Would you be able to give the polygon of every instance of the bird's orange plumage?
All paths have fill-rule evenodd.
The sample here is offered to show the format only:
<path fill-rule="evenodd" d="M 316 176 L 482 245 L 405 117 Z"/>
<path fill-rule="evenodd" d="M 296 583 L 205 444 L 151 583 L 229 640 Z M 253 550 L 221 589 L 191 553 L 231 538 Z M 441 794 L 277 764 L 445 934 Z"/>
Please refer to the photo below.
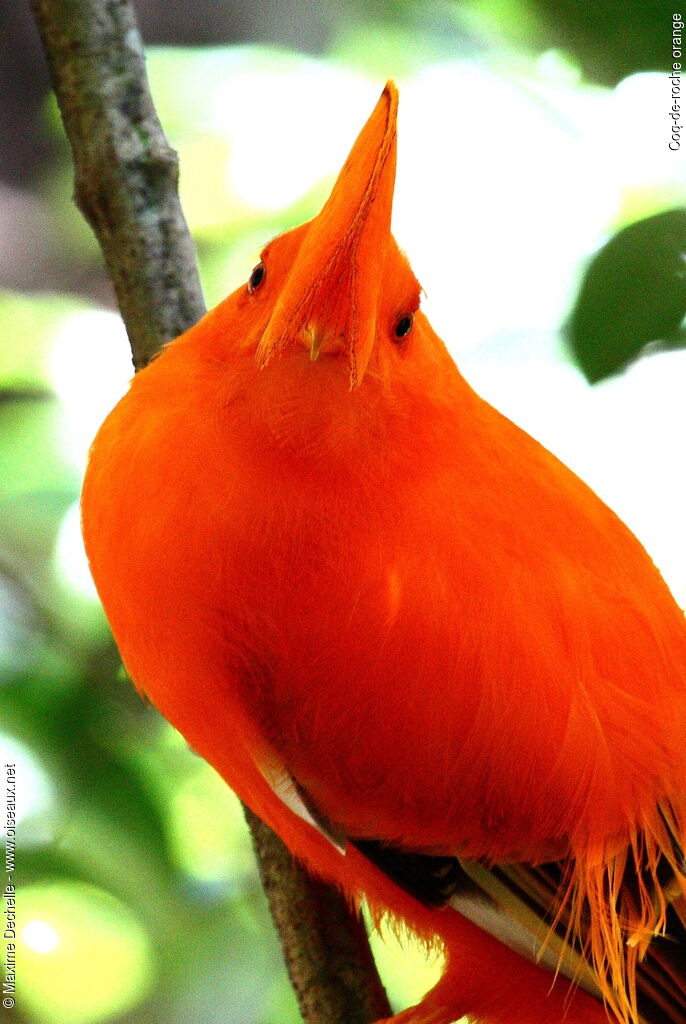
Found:
<path fill-rule="evenodd" d="M 567 467 L 472 392 L 419 308 L 420 287 L 390 233 L 397 96 L 390 83 L 358 139 L 321 214 L 311 222 L 274 240 L 263 253 L 264 274 L 236 291 L 138 375 L 95 439 L 83 493 L 84 535 L 96 582 L 129 673 L 166 716 L 311 868 L 447 948 L 447 973 L 407 1022 L 444 1024 L 466 1013 L 493 1024 L 589 1024 L 607 1019 L 600 1002 L 511 950 L 451 908 L 426 907 L 349 842 L 343 851 L 281 799 L 280 785 L 291 780 L 338 836 L 380 841 L 391 848 L 457 857 L 467 866 L 562 864 L 560 891 L 541 934 L 558 911 L 571 937 L 577 931 L 595 982 L 619 1020 L 636 1021 L 635 970 L 654 932 L 664 929 L 669 901 L 683 912 L 685 877 L 678 843 L 686 821 L 686 629 L 683 616 L 643 548 L 612 512 Z"/>

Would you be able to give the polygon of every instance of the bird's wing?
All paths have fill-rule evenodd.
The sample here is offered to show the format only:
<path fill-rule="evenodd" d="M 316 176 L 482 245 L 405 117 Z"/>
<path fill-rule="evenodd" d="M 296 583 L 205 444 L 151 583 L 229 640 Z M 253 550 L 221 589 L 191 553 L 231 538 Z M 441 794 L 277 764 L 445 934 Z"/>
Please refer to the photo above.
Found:
<path fill-rule="evenodd" d="M 564 859 L 537 865 L 521 864 L 490 865 L 449 855 L 401 849 L 374 839 L 347 836 L 319 810 L 301 785 L 286 774 L 278 783 L 270 782 L 278 796 L 297 814 L 320 831 L 344 854 L 348 843 L 353 846 L 404 891 L 429 908 L 451 907 L 523 956 L 569 978 L 600 1001 L 603 997 L 619 1019 L 654 1024 L 686 1024 L 686 896 L 681 881 L 686 873 L 686 861 L 678 838 L 664 818 L 672 850 L 647 867 L 629 850 L 626 854 L 618 890 L 606 899 L 619 916 L 630 917 L 632 908 L 649 899 L 657 909 L 653 917 L 662 922 L 656 934 L 625 939 L 625 960 L 635 959 L 635 982 L 630 980 L 625 991 L 618 991 L 612 980 L 618 976 L 605 964 L 594 963 L 593 929 L 598 927 L 586 897 L 574 898 L 574 861 Z M 644 843 L 636 842 L 633 849 L 643 849 Z"/>
<path fill-rule="evenodd" d="M 604 995 L 621 1019 L 639 1019 L 647 1024 L 686 1024 L 686 896 L 682 893 L 666 860 L 660 866 L 660 892 L 651 894 L 655 903 L 666 901 L 664 931 L 651 937 L 637 953 L 634 1007 L 632 994 L 608 990 L 609 971 L 602 985 L 593 964 L 591 937 L 591 917 L 588 906 L 577 907 L 563 897 L 569 890 L 570 862 L 558 861 L 534 866 L 522 864 L 489 866 L 470 860 L 399 850 L 379 842 L 353 839 L 349 841 L 403 889 L 428 906 L 450 906 L 525 957 L 565 976 L 599 999 Z M 641 879 L 631 864 L 625 870 L 616 906 L 638 899 L 649 879 Z"/>
<path fill-rule="evenodd" d="M 600 987 L 591 962 L 589 933 L 591 926 L 588 908 L 584 906 L 577 915 L 562 897 L 568 886 L 569 863 L 559 861 L 535 866 L 519 864 L 487 867 L 473 862 L 462 862 L 465 871 L 490 898 L 499 911 L 514 918 L 529 943 L 529 948 L 545 965 L 561 972 L 593 994 L 600 996 Z M 666 862 L 663 866 L 661 894 L 654 893 L 652 898 L 667 900 L 664 932 L 651 938 L 639 955 L 636 967 L 636 1006 L 640 1019 L 649 1024 L 686 1024 L 686 897 L 672 885 L 671 872 Z M 640 885 L 637 871 L 630 866 L 625 872 L 620 898 L 637 899 Z M 450 902 L 463 912 L 457 899 Z"/>

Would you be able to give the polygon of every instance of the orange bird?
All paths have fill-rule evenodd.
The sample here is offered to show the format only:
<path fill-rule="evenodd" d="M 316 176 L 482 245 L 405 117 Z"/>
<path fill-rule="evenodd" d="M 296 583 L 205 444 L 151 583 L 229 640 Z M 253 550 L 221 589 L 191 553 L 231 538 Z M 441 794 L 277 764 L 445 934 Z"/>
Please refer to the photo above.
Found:
<path fill-rule="evenodd" d="M 641 544 L 590 489 L 543 447 L 473 393 L 420 309 L 420 287 L 390 231 L 396 160 L 397 89 L 389 83 L 356 142 L 323 209 L 312 221 L 273 240 L 244 284 L 142 371 L 99 431 L 93 446 L 83 492 L 83 525 L 92 571 L 126 666 L 137 685 L 310 869 L 445 950 L 445 974 L 420 1005 L 393 1018 L 406 1024 L 447 1024 L 464 1014 L 487 1024 L 584 1024 L 686 1022 L 686 627 L 684 617 Z"/>

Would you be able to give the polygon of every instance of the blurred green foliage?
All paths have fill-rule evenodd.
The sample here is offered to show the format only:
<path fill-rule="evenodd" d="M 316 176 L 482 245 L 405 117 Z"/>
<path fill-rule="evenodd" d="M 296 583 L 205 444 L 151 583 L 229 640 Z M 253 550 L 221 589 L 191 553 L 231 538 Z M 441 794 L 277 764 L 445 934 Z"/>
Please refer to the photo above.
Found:
<path fill-rule="evenodd" d="M 686 346 L 686 334 L 680 329 L 686 313 L 686 208 L 665 211 L 635 222 L 621 230 L 597 253 L 586 272 L 567 329 L 576 359 L 590 382 L 601 380 L 630 363 L 648 343 L 674 348 Z"/>
<path fill-rule="evenodd" d="M 127 370 L 105 359 L 105 342 L 124 352 L 125 340 L 91 299 L 38 292 L 30 296 L 0 293 L 0 633 L 3 758 L 17 763 L 20 810 L 16 877 L 21 888 L 16 1024 L 184 1024 L 188 1021 L 285 1024 L 298 1018 L 258 882 L 239 806 L 220 779 L 138 695 L 122 672 L 101 611 L 89 586 L 77 540 L 76 506 L 88 439 L 125 383 Z M 328 87 L 355 91 L 361 76 L 443 74 L 455 32 L 462 25 L 462 51 L 489 64 L 507 47 L 540 47 L 540 4 L 501 3 L 433 4 L 424 30 L 418 31 L 418 12 L 409 4 L 382 5 L 372 27 L 368 12 L 340 25 L 328 62 L 260 48 L 150 52 L 149 71 L 160 118 L 181 158 L 181 195 L 196 242 L 209 306 L 245 279 L 261 245 L 275 234 L 312 216 L 322 203 L 338 158 L 312 130 L 313 99 L 324 76 Z M 61 258 L 88 283 L 101 274 L 100 256 L 90 233 L 70 204 L 71 172 L 67 147 L 62 144 L 60 161 L 47 170 L 41 192 L 51 202 Z M 378 953 L 384 976 L 399 1005 L 418 997 L 438 974 L 415 950 L 399 955 L 391 943 Z M 241 140 L 263 133 L 262 112 L 268 103 L 288 103 L 296 112 L 279 133 L 278 117 L 270 121 L 269 147 L 245 163 Z M 539 81 L 521 56 L 514 79 L 544 107 Z M 554 58 L 568 77 L 580 76 L 574 46 Z M 55 105 L 46 111 L 46 130 L 63 138 Z M 302 151 L 302 172 L 279 160 L 280 152 Z M 608 60 L 626 71 L 626 59 L 606 38 Z M 340 131 L 340 158 L 353 136 Z M 622 13 L 618 8 L 616 39 L 621 39 Z M 500 42 L 488 36 L 495 18 Z"/>

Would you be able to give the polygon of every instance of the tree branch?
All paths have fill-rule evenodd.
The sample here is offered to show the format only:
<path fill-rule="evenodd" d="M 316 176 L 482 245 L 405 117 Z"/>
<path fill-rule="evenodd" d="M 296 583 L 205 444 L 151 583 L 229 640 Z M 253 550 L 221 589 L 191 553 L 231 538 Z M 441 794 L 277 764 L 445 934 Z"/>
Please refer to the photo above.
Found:
<path fill-rule="evenodd" d="M 271 912 L 281 938 L 287 969 L 305 1021 L 315 1024 L 364 1024 L 390 1016 L 392 1012 L 384 989 L 378 976 L 363 922 L 351 912 L 345 901 L 333 887 L 311 877 L 280 841 L 278 848 L 273 842 L 274 834 L 249 808 L 244 809 L 250 826 L 263 884 L 269 900 Z M 330 983 L 336 977 L 337 984 Z"/>
<path fill-rule="evenodd" d="M 177 195 L 178 161 L 159 124 L 148 86 L 142 45 L 131 0 L 30 0 L 43 42 L 63 120 L 74 156 L 76 200 L 99 239 L 129 337 L 136 369 L 144 367 L 164 343 L 193 325 L 205 311 L 193 248 Z M 260 870 L 304 1019 L 309 1024 L 365 1024 L 391 1012 L 375 967 L 364 928 L 337 890 L 311 878 L 294 860 L 276 835 L 246 809 Z"/>
<path fill-rule="evenodd" d="M 75 164 L 75 199 L 99 240 L 131 343 L 134 364 L 138 370 L 150 360 L 162 344 L 188 329 L 205 311 L 192 243 L 177 195 L 178 157 L 166 140 L 154 108 L 147 81 L 143 47 L 130 0 L 31 0 Z"/>

